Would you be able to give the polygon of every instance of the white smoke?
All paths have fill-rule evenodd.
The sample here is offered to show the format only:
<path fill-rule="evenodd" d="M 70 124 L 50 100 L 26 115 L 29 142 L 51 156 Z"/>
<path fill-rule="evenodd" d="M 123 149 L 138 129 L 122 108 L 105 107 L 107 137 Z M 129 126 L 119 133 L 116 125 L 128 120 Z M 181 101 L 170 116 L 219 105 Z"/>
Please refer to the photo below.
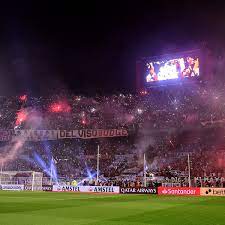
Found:
<path fill-rule="evenodd" d="M 11 140 L 3 147 L 1 148 L 0 153 L 0 161 L 1 165 L 7 166 L 7 163 L 11 162 L 17 159 L 25 150 L 24 145 L 26 140 L 23 137 L 19 136 L 13 136 Z M 41 128 L 39 127 L 43 125 L 43 118 L 41 114 L 37 111 L 31 108 L 27 108 L 22 110 L 27 114 L 26 122 L 25 120 L 23 126 L 26 129 L 36 129 Z"/>
<path fill-rule="evenodd" d="M 19 154 L 23 152 L 23 146 L 25 142 L 25 140 L 23 138 L 19 137 L 13 137 L 11 141 L 7 145 L 2 148 L 1 149 L 0 158 L 0 162 L 2 165 L 6 165 L 9 162 L 15 160 L 18 155 Z"/>
<path fill-rule="evenodd" d="M 155 144 L 155 140 L 153 136 L 152 137 L 150 132 L 152 127 L 153 126 L 149 123 L 145 123 L 141 128 L 138 133 L 137 136 L 136 144 L 135 145 L 138 151 L 138 164 L 139 166 L 143 164 L 144 158 L 144 152 L 147 156 L 148 155 L 148 151 L 150 147 L 153 147 L 154 149 Z M 146 158 L 147 164 L 148 166 L 148 158 Z"/>

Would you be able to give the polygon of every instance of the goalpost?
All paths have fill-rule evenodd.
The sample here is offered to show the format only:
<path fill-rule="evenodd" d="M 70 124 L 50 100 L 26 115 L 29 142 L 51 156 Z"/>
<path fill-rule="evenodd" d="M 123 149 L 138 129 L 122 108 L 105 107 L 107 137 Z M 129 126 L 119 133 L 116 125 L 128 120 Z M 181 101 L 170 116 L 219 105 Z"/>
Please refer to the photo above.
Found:
<path fill-rule="evenodd" d="M 39 172 L 34 172 L 33 170 L 32 174 L 32 178 L 31 189 L 33 191 L 42 191 L 42 185 L 43 173 Z"/>
<path fill-rule="evenodd" d="M 7 185 L 20 184 L 24 185 L 24 189 L 26 190 L 35 191 L 42 191 L 42 186 L 43 174 L 42 172 L 28 171 L 1 171 L 0 174 L 0 185 Z"/>

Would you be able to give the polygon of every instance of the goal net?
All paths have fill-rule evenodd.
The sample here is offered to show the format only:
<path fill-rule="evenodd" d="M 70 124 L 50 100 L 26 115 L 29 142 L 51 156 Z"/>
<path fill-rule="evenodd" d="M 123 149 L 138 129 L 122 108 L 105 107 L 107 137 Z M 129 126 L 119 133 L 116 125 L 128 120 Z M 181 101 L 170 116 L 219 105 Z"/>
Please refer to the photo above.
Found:
<path fill-rule="evenodd" d="M 39 172 L 31 171 L 3 171 L 1 172 L 0 173 L 0 183 L 1 185 L 18 184 L 24 185 L 24 190 L 37 191 L 42 191 L 42 187 L 43 173 Z"/>

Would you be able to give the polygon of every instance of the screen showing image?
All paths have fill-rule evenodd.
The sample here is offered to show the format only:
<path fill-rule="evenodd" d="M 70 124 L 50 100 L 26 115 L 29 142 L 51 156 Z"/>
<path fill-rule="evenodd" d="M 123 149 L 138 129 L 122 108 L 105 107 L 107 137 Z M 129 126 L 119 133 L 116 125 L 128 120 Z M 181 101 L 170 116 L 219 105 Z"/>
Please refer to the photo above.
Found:
<path fill-rule="evenodd" d="M 169 80 L 176 79 L 184 79 L 194 77 L 198 77 L 199 75 L 199 57 L 188 56 L 186 57 L 180 57 L 172 59 L 166 60 L 153 61 L 153 62 L 150 61 L 145 63 L 145 72 L 146 70 L 145 77 L 145 82 L 149 83 L 152 82 Z"/>

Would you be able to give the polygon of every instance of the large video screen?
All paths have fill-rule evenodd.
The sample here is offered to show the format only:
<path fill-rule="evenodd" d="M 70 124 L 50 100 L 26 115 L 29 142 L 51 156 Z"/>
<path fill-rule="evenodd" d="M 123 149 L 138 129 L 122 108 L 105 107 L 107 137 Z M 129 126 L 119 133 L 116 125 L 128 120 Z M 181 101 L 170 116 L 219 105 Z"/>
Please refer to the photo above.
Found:
<path fill-rule="evenodd" d="M 176 79 L 185 79 L 194 77 L 198 77 L 200 75 L 199 68 L 199 57 L 195 56 L 187 56 L 183 57 L 175 57 L 170 59 L 162 60 L 155 60 L 157 61 L 147 60 L 145 62 L 145 82 L 149 83 L 159 81 L 171 80 Z"/>

